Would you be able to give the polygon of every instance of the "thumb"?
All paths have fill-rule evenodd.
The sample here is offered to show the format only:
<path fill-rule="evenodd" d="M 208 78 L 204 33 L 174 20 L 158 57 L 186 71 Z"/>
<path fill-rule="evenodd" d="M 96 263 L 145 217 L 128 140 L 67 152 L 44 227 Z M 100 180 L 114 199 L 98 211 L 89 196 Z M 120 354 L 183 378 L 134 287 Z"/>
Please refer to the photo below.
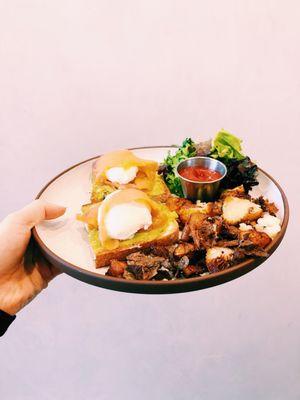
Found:
<path fill-rule="evenodd" d="M 17 224 L 24 225 L 30 229 L 36 225 L 44 220 L 54 219 L 64 214 L 66 209 L 65 207 L 51 203 L 45 201 L 40 199 L 37 199 L 20 210 L 14 213 L 14 219 Z"/>
<path fill-rule="evenodd" d="M 1 261 L 3 265 L 7 264 L 7 271 L 10 268 L 14 268 L 17 263 L 23 258 L 31 236 L 31 229 L 37 224 L 46 219 L 52 219 L 61 216 L 66 211 L 65 207 L 46 202 L 40 199 L 34 201 L 20 210 L 10 214 L 0 223 L 0 247 Z"/>

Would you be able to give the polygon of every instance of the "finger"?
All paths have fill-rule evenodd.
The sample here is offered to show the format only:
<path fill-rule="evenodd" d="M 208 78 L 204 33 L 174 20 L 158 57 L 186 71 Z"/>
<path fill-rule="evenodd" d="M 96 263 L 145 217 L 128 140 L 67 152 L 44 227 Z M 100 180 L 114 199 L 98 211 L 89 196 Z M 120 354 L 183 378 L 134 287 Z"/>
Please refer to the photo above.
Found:
<path fill-rule="evenodd" d="M 66 209 L 65 207 L 56 204 L 50 203 L 40 199 L 38 199 L 29 204 L 22 209 L 14 213 L 13 214 L 14 222 L 21 225 L 24 225 L 30 229 L 34 227 L 34 226 L 42 221 L 56 218 L 64 214 Z"/>
<path fill-rule="evenodd" d="M 32 227 L 45 219 L 52 219 L 62 215 L 65 211 L 65 207 L 53 204 L 40 200 L 36 200 L 22 209 L 7 216 L 0 224 L 0 252 L 2 260 L 1 261 L 5 260 L 10 265 L 16 264 L 20 262 L 24 255 L 31 236 L 31 231 Z"/>

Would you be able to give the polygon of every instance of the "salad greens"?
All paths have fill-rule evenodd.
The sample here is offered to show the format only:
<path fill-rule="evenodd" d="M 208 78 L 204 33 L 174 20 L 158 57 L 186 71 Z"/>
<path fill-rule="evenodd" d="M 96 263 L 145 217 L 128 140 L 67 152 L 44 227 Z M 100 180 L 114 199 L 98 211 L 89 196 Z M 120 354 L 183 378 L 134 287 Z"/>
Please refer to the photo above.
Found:
<path fill-rule="evenodd" d="M 218 132 L 212 143 L 212 147 L 209 156 L 217 159 L 225 164 L 227 168 L 227 176 L 222 180 L 221 185 L 223 189 L 232 188 L 243 185 L 246 192 L 247 193 L 253 186 L 258 185 L 257 176 L 257 165 L 252 162 L 249 157 L 243 155 L 241 144 L 242 140 L 223 129 Z"/>
<path fill-rule="evenodd" d="M 252 162 L 249 157 L 242 154 L 241 140 L 227 131 L 223 129 L 216 134 L 212 142 L 209 141 L 200 143 L 196 143 L 190 138 L 186 138 L 173 156 L 169 152 L 160 169 L 166 183 L 172 193 L 180 197 L 184 197 L 181 185 L 180 180 L 176 175 L 176 168 L 179 163 L 185 159 L 199 155 L 205 155 L 217 159 L 225 164 L 227 168 L 227 175 L 221 182 L 221 189 L 233 188 L 242 185 L 247 193 L 254 186 L 258 184 L 257 177 L 257 165 Z"/>
<path fill-rule="evenodd" d="M 230 159 L 241 160 L 246 157 L 242 154 L 241 140 L 223 129 L 219 131 L 213 141 L 212 146 L 210 153 L 210 156 L 214 158 L 226 160 L 232 160 Z"/>
<path fill-rule="evenodd" d="M 182 144 L 173 156 L 171 155 L 169 151 L 167 156 L 164 161 L 163 175 L 166 183 L 172 193 L 180 197 L 184 197 L 181 185 L 180 180 L 176 175 L 176 168 L 179 163 L 184 160 L 188 158 L 193 157 L 197 155 L 196 148 L 195 144 L 191 138 L 186 138 Z"/>
<path fill-rule="evenodd" d="M 226 165 L 227 169 L 227 173 L 226 177 L 222 181 L 222 189 L 231 189 L 241 185 L 243 185 L 245 191 L 247 194 L 252 187 L 258 185 L 257 176 L 257 172 L 258 168 L 256 164 L 251 161 L 249 157 L 245 157 L 241 160 L 233 159 L 227 161 L 220 159 Z"/>

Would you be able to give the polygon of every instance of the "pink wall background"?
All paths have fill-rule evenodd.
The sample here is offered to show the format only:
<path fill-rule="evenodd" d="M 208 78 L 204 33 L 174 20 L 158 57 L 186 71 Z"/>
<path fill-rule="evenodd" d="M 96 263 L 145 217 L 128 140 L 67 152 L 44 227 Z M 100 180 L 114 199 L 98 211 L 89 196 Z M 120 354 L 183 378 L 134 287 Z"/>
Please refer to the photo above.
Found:
<path fill-rule="evenodd" d="M 207 138 L 223 127 L 244 138 L 245 150 L 283 185 L 290 201 L 291 220 L 286 239 L 275 254 L 259 269 L 236 281 L 203 292 L 160 297 L 138 296 L 111 292 L 85 285 L 66 276 L 61 276 L 35 301 L 22 312 L 1 344 L 0 397 L 7 400 L 56 399 L 137 399 L 196 400 L 200 399 L 295 400 L 300 396 L 299 282 L 300 278 L 298 248 L 299 218 L 300 34 L 300 3 L 296 1 L 240 0 L 214 1 L 62 0 L 42 1 L 0 1 L 0 160 L 1 182 L 0 217 L 30 201 L 47 181 L 63 169 L 79 161 L 113 148 L 177 143 L 187 136 Z"/>

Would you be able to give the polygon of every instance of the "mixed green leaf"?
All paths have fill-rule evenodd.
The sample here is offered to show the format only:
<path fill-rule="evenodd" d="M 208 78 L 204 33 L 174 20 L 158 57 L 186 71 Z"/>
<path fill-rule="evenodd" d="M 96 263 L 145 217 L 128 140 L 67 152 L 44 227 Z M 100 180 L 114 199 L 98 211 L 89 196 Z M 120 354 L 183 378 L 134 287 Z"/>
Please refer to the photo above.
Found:
<path fill-rule="evenodd" d="M 184 160 L 188 158 L 193 157 L 197 155 L 196 148 L 195 144 L 191 138 L 186 138 L 173 156 L 170 151 L 164 161 L 163 167 L 161 170 L 163 173 L 165 181 L 171 192 L 172 193 L 180 197 L 183 197 L 183 193 L 181 185 L 180 180 L 176 175 L 176 168 L 179 163 Z"/>
<path fill-rule="evenodd" d="M 257 172 L 258 168 L 256 164 L 252 162 L 249 157 L 245 157 L 241 160 L 235 159 L 231 159 L 227 161 L 221 159 L 225 164 L 227 168 L 227 173 L 226 177 L 222 180 L 221 185 L 223 189 L 230 188 L 228 189 L 234 188 L 238 186 L 243 185 L 246 193 L 253 188 L 251 187 L 258 185 L 257 176 Z"/>
<path fill-rule="evenodd" d="M 222 130 L 218 132 L 212 143 L 212 147 L 210 153 L 210 157 L 227 161 L 234 159 L 235 160 L 241 160 L 246 157 L 242 154 L 241 140 L 237 137 L 222 129 Z"/>
<path fill-rule="evenodd" d="M 221 183 L 222 189 L 233 188 L 237 186 L 243 185 L 246 193 L 254 186 L 258 184 L 257 177 L 257 165 L 250 160 L 250 158 L 242 153 L 241 139 L 222 129 L 217 134 L 212 141 L 196 143 L 190 138 L 185 139 L 174 155 L 169 152 L 162 165 L 160 171 L 163 175 L 166 183 L 172 193 L 183 198 L 183 193 L 180 181 L 176 174 L 176 169 L 178 164 L 185 159 L 199 155 L 205 155 L 217 159 L 225 164 L 227 168 L 227 174 Z"/>

